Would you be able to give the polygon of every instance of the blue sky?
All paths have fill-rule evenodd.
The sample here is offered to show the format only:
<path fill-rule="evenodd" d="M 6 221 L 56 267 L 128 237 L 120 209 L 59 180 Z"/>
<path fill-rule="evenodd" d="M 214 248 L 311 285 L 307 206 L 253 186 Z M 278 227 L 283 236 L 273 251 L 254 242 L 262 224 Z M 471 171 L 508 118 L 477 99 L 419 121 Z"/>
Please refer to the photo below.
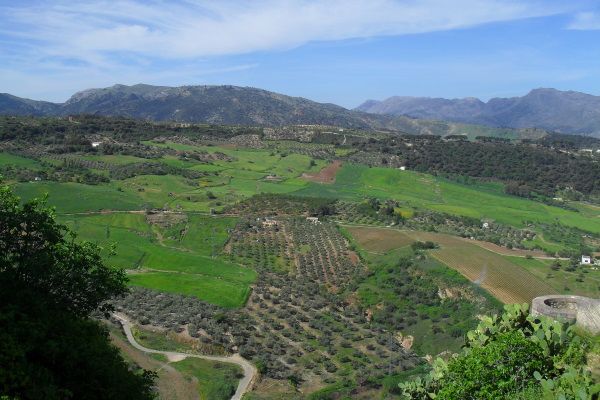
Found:
<path fill-rule="evenodd" d="M 262 0 L 244 1 L 212 0 L 148 0 L 82 1 L 78 0 L 12 1 L 0 0 L 0 91 L 34 99 L 64 101 L 74 92 L 88 88 L 140 83 L 164 85 L 227 84 L 257 87 L 353 108 L 366 99 L 381 99 L 394 95 L 445 97 L 478 97 L 484 99 L 522 95 L 536 87 L 552 87 L 600 95 L 600 3 L 592 0 L 527 0 Z"/>

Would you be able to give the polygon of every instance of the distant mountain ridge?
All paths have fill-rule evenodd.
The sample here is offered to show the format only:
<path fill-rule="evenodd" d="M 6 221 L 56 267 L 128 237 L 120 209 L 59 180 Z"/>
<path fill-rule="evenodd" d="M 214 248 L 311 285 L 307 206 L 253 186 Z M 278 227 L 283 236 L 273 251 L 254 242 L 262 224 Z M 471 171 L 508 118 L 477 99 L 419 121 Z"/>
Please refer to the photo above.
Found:
<path fill-rule="evenodd" d="M 574 91 L 561 91 L 549 88 L 532 89 L 526 96 L 507 98 L 493 98 L 486 102 L 473 98 L 451 99 L 420 97 L 408 97 L 394 96 L 382 101 L 368 100 L 354 110 L 383 115 L 402 115 L 421 119 L 440 120 L 497 127 L 524 128 L 538 128 L 563 133 L 589 135 L 600 137 L 600 97 Z"/>
<path fill-rule="evenodd" d="M 121 116 L 158 121 L 167 121 L 239 125 L 274 126 L 311 124 L 318 125 L 327 125 L 351 128 L 400 131 L 411 134 L 427 134 L 440 135 L 461 134 L 509 137 L 540 137 L 542 132 L 506 130 L 438 121 L 428 121 L 403 116 L 381 115 L 346 109 L 333 104 L 315 102 L 301 97 L 293 97 L 256 88 L 225 85 L 219 86 L 189 86 L 173 87 L 140 84 L 131 86 L 117 85 L 106 88 L 84 90 L 75 94 L 63 104 L 24 99 L 7 94 L 0 94 L 0 114 L 8 115 L 59 116 L 79 114 L 91 114 L 107 116 Z"/>

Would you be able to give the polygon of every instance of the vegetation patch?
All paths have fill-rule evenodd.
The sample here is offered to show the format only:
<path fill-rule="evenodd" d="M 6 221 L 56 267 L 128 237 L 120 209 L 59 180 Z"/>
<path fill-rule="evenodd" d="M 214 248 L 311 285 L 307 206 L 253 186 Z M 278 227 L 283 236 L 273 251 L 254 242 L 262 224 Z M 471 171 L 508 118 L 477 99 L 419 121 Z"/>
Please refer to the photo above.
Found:
<path fill-rule="evenodd" d="M 387 229 L 381 229 L 365 227 L 358 227 L 346 226 L 345 228 L 353 237 L 359 245 L 367 251 L 378 252 L 387 252 L 391 250 L 407 246 L 413 243 L 414 240 L 405 234 L 397 230 Z"/>
<path fill-rule="evenodd" d="M 484 288 L 501 301 L 507 303 L 530 302 L 533 298 L 538 296 L 558 293 L 554 288 L 531 273 L 500 255 L 484 249 L 464 239 L 441 234 L 425 232 L 406 232 L 416 239 L 423 241 L 431 241 L 439 244 L 441 248 L 431 251 L 431 255 L 446 265 L 456 270 L 470 280 Z"/>
<path fill-rule="evenodd" d="M 316 174 L 305 173 L 301 176 L 305 179 L 313 182 L 322 183 L 331 183 L 335 182 L 335 178 L 337 173 L 342 165 L 341 161 L 335 161 L 324 168 Z"/>

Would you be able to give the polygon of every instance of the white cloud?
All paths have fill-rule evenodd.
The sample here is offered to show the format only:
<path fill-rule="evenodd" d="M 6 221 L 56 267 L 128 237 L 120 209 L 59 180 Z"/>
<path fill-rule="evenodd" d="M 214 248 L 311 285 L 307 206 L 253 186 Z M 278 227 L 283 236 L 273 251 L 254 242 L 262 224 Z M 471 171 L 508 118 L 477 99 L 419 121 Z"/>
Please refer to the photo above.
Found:
<path fill-rule="evenodd" d="M 291 49 L 311 42 L 369 38 L 381 36 L 415 34 L 472 27 L 483 24 L 551 15 L 575 10 L 560 0 L 249 0 L 30 0 L 21 2 L 0 0 L 0 90 L 24 96 L 52 100 L 63 100 L 74 91 L 84 88 L 112 85 L 116 82 L 128 84 L 141 82 L 159 84 L 203 83 L 212 76 L 221 76 L 225 73 L 255 68 L 261 52 Z M 230 55 L 257 53 L 238 62 Z"/>
<path fill-rule="evenodd" d="M 37 50 L 49 55 L 81 58 L 94 64 L 101 63 L 110 52 L 132 52 L 143 56 L 166 58 L 188 58 L 237 54 L 295 47 L 309 42 L 371 37 L 375 36 L 411 34 L 468 27 L 480 24 L 548 15 L 562 11 L 548 1 L 484 0 L 317 0 L 260 0 L 234 2 L 224 0 L 147 1 L 133 0 L 105 1 L 58 0 L 26 6 L 7 6 L 0 9 L 6 20 L 12 21 L 12 34 L 6 28 L 3 33 L 16 38 L 34 40 L 40 44 Z"/>
<path fill-rule="evenodd" d="M 600 30 L 600 12 L 579 12 L 575 16 L 568 26 L 569 29 L 576 30 Z"/>

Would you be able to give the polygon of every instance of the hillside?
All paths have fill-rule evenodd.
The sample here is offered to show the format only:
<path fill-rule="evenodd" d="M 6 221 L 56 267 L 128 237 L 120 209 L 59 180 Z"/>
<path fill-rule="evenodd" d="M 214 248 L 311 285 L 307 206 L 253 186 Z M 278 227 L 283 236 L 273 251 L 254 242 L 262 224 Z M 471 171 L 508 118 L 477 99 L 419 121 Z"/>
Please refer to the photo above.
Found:
<path fill-rule="evenodd" d="M 377 114 L 394 115 L 403 115 L 415 118 L 425 119 L 442 120 L 499 127 L 524 128 L 534 127 L 564 133 L 600 136 L 600 97 L 573 91 L 563 91 L 542 88 L 533 90 L 523 97 L 501 98 L 494 98 L 486 102 L 474 98 L 452 99 L 417 97 L 406 97 L 394 96 L 382 101 L 368 100 L 354 110 Z"/>
<path fill-rule="evenodd" d="M 7 115 L 29 115 L 36 116 L 53 115 L 58 114 L 60 107 L 58 104 L 47 102 L 24 99 L 4 93 L 0 93 L 0 114 Z"/>
<path fill-rule="evenodd" d="M 117 85 L 107 88 L 86 90 L 76 93 L 66 103 L 58 104 L 24 99 L 6 94 L 0 95 L 0 114 L 7 115 L 59 116 L 79 114 L 89 114 L 109 116 L 123 116 L 156 121 L 201 122 L 214 124 L 276 126 L 312 124 L 367 129 L 399 131 L 411 134 L 429 134 L 438 135 L 461 134 L 515 138 L 532 137 L 531 131 L 517 131 L 510 129 L 495 129 L 487 127 L 434 121 L 426 121 L 402 116 L 380 115 L 351 110 L 332 104 L 319 103 L 303 98 L 290 96 L 255 88 L 231 86 L 193 86 L 171 87 L 139 84 L 134 86 Z M 534 132 L 533 137 L 543 136 L 545 132 Z"/>
<path fill-rule="evenodd" d="M 502 302 L 529 302 L 536 296 L 548 294 L 597 295 L 600 272 L 579 263 L 580 254 L 600 250 L 600 222 L 596 199 L 600 174 L 594 153 L 557 150 L 541 141 L 532 144 L 485 138 L 468 142 L 458 138 L 403 136 L 346 129 L 341 133 L 315 129 L 310 136 L 300 127 L 269 129 L 199 124 L 188 126 L 112 117 L 82 116 L 70 118 L 0 117 L 0 173 L 17 196 L 26 201 L 48 195 L 48 204 L 55 207 L 56 220 L 78 235 L 78 240 L 96 244 L 103 262 L 127 274 L 130 292 L 112 301 L 116 311 L 133 325 L 131 334 L 136 342 L 154 353 L 141 353 L 116 325 L 109 325 L 112 338 L 137 372 L 140 367 L 158 373 L 155 385 L 159 394 L 171 393 L 173 386 L 204 399 L 231 400 L 241 373 L 227 364 L 187 358 L 164 365 L 163 351 L 238 359 L 259 369 L 260 377 L 245 397 L 253 400 L 351 398 L 355 399 L 398 398 L 399 384 L 430 371 L 423 357 L 461 351 L 466 333 L 478 326 L 478 316 L 498 313 Z M 512 182 L 518 183 L 516 197 L 507 190 Z"/>

